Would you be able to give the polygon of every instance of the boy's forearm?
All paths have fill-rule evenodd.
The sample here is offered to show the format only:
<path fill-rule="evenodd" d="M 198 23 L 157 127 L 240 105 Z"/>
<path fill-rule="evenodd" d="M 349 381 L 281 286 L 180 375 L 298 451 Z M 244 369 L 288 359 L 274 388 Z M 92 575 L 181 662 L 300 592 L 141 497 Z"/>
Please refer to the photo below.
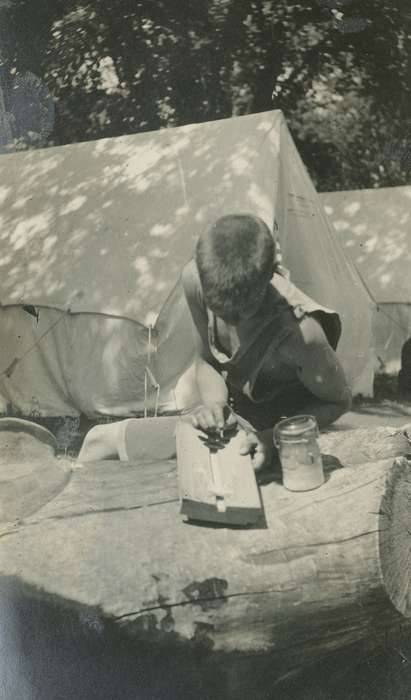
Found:
<path fill-rule="evenodd" d="M 199 392 L 202 402 L 206 405 L 217 403 L 226 404 L 228 401 L 228 390 L 224 380 L 217 370 L 208 363 L 203 358 L 198 358 L 196 362 L 196 379 Z"/>

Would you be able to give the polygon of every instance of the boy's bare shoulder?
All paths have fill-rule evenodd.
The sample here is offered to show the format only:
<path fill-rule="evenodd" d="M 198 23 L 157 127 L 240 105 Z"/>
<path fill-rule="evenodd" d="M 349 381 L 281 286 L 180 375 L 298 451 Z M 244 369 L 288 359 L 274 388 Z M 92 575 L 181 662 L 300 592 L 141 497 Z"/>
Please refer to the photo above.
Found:
<path fill-rule="evenodd" d="M 300 331 L 304 345 L 309 346 L 316 346 L 325 344 L 329 345 L 323 329 L 319 321 L 310 314 L 306 314 L 301 320 L 299 324 Z"/>
<path fill-rule="evenodd" d="M 292 330 L 284 342 L 279 347 L 279 353 L 286 364 L 299 366 L 304 363 L 304 358 L 318 353 L 322 354 L 325 348 L 331 350 L 329 343 L 319 321 L 307 313 L 302 319 L 295 319 Z"/>

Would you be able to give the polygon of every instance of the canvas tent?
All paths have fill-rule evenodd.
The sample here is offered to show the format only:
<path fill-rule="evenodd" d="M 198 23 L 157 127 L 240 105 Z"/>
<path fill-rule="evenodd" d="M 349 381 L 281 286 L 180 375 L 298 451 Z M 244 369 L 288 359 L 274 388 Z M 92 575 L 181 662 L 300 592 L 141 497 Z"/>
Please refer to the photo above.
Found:
<path fill-rule="evenodd" d="M 34 415 L 132 415 L 145 407 L 165 409 L 184 408 L 194 399 L 185 373 L 193 358 L 192 326 L 179 281 L 180 268 L 191 257 L 197 234 L 219 215 L 240 211 L 253 211 L 274 228 L 293 281 L 316 300 L 341 312 L 344 330 L 338 351 L 355 392 L 371 393 L 372 375 L 369 358 L 371 325 L 370 302 L 361 281 L 333 235 L 314 188 L 298 154 L 280 111 L 274 111 L 230 119 L 0 157 L 1 272 L 0 375 L 0 411 Z"/>
<path fill-rule="evenodd" d="M 385 371 L 397 371 L 400 364 L 401 348 L 403 344 L 411 335 L 411 186 L 326 193 L 319 195 L 327 215 L 333 225 L 340 243 L 357 269 L 375 301 L 372 326 L 377 365 Z"/>

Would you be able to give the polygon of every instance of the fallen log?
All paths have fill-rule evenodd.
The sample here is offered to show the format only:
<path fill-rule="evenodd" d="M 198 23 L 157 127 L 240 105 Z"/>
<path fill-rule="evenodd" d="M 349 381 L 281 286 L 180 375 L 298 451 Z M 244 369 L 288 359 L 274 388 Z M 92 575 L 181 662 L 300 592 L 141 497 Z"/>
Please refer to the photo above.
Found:
<path fill-rule="evenodd" d="M 353 648 L 370 653 L 407 628 L 411 614 L 410 571 L 411 551 L 411 462 L 401 456 L 410 449 L 401 431 L 383 428 L 329 433 L 320 437 L 327 482 L 314 492 L 297 493 L 284 490 L 279 473 L 260 487 L 267 525 L 263 528 L 247 529 L 187 524 L 180 513 L 174 461 L 142 463 L 99 462 L 76 468 L 57 494 L 35 512 L 2 524 L 0 532 L 0 575 L 14 582 L 15 596 L 24 595 L 86 609 L 120 627 L 139 649 L 162 649 L 167 658 L 176 654 L 181 675 L 201 657 L 205 674 L 223 673 L 233 697 L 246 697 L 257 682 L 271 683 L 338 650 Z"/>

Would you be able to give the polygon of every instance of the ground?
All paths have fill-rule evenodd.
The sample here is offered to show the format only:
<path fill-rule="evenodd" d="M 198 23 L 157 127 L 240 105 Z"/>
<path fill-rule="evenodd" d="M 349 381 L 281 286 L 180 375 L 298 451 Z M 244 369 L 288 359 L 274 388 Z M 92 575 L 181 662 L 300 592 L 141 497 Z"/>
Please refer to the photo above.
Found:
<path fill-rule="evenodd" d="M 352 410 L 337 421 L 336 425 L 341 428 L 350 428 L 369 427 L 382 425 L 393 426 L 400 426 L 408 422 L 411 423 L 411 402 L 408 403 L 399 401 L 397 393 L 397 375 L 376 375 L 374 385 L 374 398 L 363 398 L 359 397 L 354 400 Z"/>

